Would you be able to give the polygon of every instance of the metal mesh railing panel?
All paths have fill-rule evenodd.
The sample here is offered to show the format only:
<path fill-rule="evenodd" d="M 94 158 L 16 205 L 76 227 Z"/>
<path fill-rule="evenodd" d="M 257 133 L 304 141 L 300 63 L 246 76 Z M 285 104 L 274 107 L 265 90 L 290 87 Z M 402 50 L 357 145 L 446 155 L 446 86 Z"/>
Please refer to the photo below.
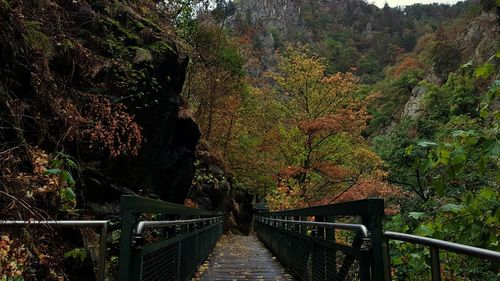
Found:
<path fill-rule="evenodd" d="M 314 245 L 313 250 L 312 258 L 313 268 L 312 267 L 313 273 L 312 271 L 313 279 L 315 281 L 322 281 L 327 280 L 326 277 L 326 255 L 327 249 L 318 245 Z"/>
<path fill-rule="evenodd" d="M 183 235 L 184 237 L 177 242 L 161 248 L 150 253 L 142 256 L 142 263 L 140 264 L 142 280 L 155 281 L 181 281 L 190 280 L 190 278 L 197 268 L 208 255 L 223 232 L 223 226 L 221 222 L 217 224 L 205 227 Z M 141 260 L 136 261 L 141 263 Z"/>
<path fill-rule="evenodd" d="M 326 262 L 325 260 L 326 266 L 326 280 L 338 280 L 337 277 L 337 265 L 336 256 L 337 256 L 335 251 L 328 251 L 327 249 L 325 256 Z"/>
<path fill-rule="evenodd" d="M 302 239 L 298 238 L 294 238 L 295 243 L 294 243 L 296 251 L 295 260 L 295 266 L 292 270 L 296 276 L 300 277 L 300 280 L 308 281 L 311 280 L 312 265 L 311 254 L 311 243 Z"/>
<path fill-rule="evenodd" d="M 347 255 L 341 252 L 337 253 L 337 255 L 338 260 L 337 261 L 337 268 L 338 274 L 337 279 L 333 279 L 336 280 L 360 280 L 360 271 L 359 260 L 352 256 Z M 353 264 L 349 267 L 346 267 L 344 264 L 349 263 Z M 340 261 L 344 261 L 341 264 Z"/>
<path fill-rule="evenodd" d="M 210 251 L 209 244 L 210 241 L 208 241 L 209 239 L 210 230 L 204 230 L 198 234 L 198 238 L 197 245 L 200 257 L 201 256 L 205 256 L 208 254 L 206 250 Z"/>
<path fill-rule="evenodd" d="M 181 262 L 180 271 L 180 280 L 185 280 L 196 270 L 197 262 L 196 252 L 197 248 L 197 236 L 192 236 L 181 241 L 181 245 L 180 258 Z"/>
<path fill-rule="evenodd" d="M 149 254 L 145 255 L 142 260 L 143 267 L 142 268 L 142 280 L 147 281 L 172 281 L 177 280 L 177 272 L 179 264 L 178 255 L 179 243 L 174 243 Z"/>
<path fill-rule="evenodd" d="M 258 220 L 256 229 L 258 236 L 264 243 L 293 274 L 297 281 L 312 281 L 361 280 L 360 267 L 359 259 L 368 252 L 363 252 L 353 237 L 345 237 L 348 245 L 343 247 L 337 246 L 333 240 L 326 240 L 326 231 L 322 228 L 286 225 L 283 223 L 265 223 Z M 346 254 L 342 249 L 346 248 L 352 252 L 357 252 L 357 254 Z M 370 268 L 364 270 L 369 272 Z"/>

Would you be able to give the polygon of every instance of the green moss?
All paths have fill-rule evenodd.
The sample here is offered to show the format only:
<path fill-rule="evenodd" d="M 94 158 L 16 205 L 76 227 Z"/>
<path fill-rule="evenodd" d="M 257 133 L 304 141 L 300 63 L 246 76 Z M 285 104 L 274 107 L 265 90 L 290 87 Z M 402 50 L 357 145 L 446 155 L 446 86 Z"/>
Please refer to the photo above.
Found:
<path fill-rule="evenodd" d="M 133 60 L 134 63 L 136 64 L 144 62 L 149 62 L 153 60 L 153 57 L 150 51 L 146 49 L 138 47 L 130 47 L 130 48 L 135 54 Z"/>
<path fill-rule="evenodd" d="M 49 37 L 41 31 L 41 23 L 36 21 L 25 21 L 25 32 L 23 33 L 23 37 L 27 45 L 32 49 L 41 51 L 46 57 L 51 57 L 54 53 L 54 47 L 53 43 Z"/>
<path fill-rule="evenodd" d="M 170 44 L 164 41 L 158 41 L 148 45 L 147 49 L 148 48 L 152 54 L 175 54 L 176 52 Z"/>
<path fill-rule="evenodd" d="M 66 53 L 74 49 L 75 47 L 75 46 L 74 42 L 70 39 L 66 38 L 61 43 L 61 47 L 62 51 Z"/>
<path fill-rule="evenodd" d="M 146 26 L 151 28 L 157 32 L 163 32 L 162 28 L 157 24 L 153 21 L 155 21 L 154 19 L 142 18 L 141 21 L 142 26 L 146 27 Z"/>
<path fill-rule="evenodd" d="M 123 42 L 124 44 L 129 46 L 132 45 L 139 45 L 141 41 L 140 37 L 136 34 L 126 28 L 122 26 L 120 22 L 114 19 L 108 18 L 107 18 L 103 20 L 102 24 L 116 34 L 116 38 Z"/>
<path fill-rule="evenodd" d="M 0 9 L 5 10 L 10 9 L 11 5 L 10 7 L 10 4 L 8 0 L 0 0 Z"/>

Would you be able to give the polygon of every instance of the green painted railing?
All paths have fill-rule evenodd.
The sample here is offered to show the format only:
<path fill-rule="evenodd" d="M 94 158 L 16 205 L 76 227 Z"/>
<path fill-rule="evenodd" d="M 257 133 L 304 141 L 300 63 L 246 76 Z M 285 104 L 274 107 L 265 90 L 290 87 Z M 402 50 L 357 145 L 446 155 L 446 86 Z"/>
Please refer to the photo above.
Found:
<path fill-rule="evenodd" d="M 223 233 L 223 220 L 222 213 L 190 208 L 180 205 L 134 196 L 122 196 L 120 204 L 121 220 L 121 229 L 119 271 L 118 280 L 123 281 L 169 280 L 182 281 L 189 280 L 197 268 L 212 250 L 216 242 Z"/>
<path fill-rule="evenodd" d="M 384 268 L 382 243 L 383 239 L 382 226 L 382 220 L 384 212 L 384 204 L 382 199 L 363 200 L 322 206 L 276 212 L 264 212 L 257 215 L 255 228 L 258 236 L 264 243 L 293 274 L 297 280 L 331 281 L 338 280 L 356 280 L 367 281 L 384 279 Z"/>

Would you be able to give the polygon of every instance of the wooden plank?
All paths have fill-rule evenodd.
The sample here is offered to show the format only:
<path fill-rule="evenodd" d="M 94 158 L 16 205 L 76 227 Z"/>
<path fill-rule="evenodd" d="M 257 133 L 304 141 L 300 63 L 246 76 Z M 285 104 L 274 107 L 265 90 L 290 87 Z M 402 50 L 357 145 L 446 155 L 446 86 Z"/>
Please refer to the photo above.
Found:
<path fill-rule="evenodd" d="M 265 281 L 263 280 L 285 281 L 289 281 L 293 280 L 291 276 L 277 260 L 255 236 L 243 236 L 230 235 L 223 236 L 217 244 L 214 251 L 209 256 L 206 262 L 199 269 L 192 281 L 223 281 L 244 280 Z"/>

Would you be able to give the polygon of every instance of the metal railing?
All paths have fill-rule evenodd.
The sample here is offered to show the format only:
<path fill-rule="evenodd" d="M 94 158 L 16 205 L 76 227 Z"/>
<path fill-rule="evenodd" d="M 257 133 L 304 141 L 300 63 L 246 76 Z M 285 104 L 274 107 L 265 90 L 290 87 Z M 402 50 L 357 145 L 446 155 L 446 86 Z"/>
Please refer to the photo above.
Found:
<path fill-rule="evenodd" d="M 216 242 L 223 233 L 223 218 L 220 212 L 214 212 L 190 208 L 180 205 L 134 196 L 122 196 L 120 205 L 122 225 L 121 229 L 119 271 L 118 280 L 122 281 L 161 280 L 176 280 L 180 281 L 189 280 L 197 268 L 211 251 Z"/>
<path fill-rule="evenodd" d="M 430 251 L 432 281 L 441 281 L 441 264 L 439 254 L 439 250 L 442 250 L 456 253 L 468 256 L 491 260 L 500 263 L 500 252 L 493 251 L 451 242 L 430 238 L 407 234 L 388 231 L 384 233 L 384 248 L 385 252 L 384 256 L 385 268 L 385 280 L 388 281 L 392 280 L 391 272 L 389 240 L 395 240 L 429 247 Z"/>
<path fill-rule="evenodd" d="M 100 227 L 101 229 L 100 233 L 99 252 L 97 268 L 97 281 L 105 281 L 105 265 L 106 261 L 107 239 L 108 227 L 110 222 L 106 220 L 63 220 L 41 221 L 30 220 L 26 221 L 14 221 L 2 220 L 0 222 L 0 226 L 30 227 L 41 226 L 50 226 L 70 228 L 96 227 Z"/>
<path fill-rule="evenodd" d="M 383 199 L 369 199 L 315 207 L 274 212 L 265 212 L 257 214 L 256 223 L 256 233 L 261 240 L 292 273 L 297 280 L 323 280 L 327 281 L 342 280 L 359 280 L 363 281 L 378 280 L 383 280 L 382 221 L 384 210 Z M 342 241 L 336 232 L 340 230 L 348 231 L 351 241 L 347 241 L 346 236 L 342 237 Z M 356 220 L 360 223 L 340 223 L 341 220 Z"/>
<path fill-rule="evenodd" d="M 188 227 L 193 224 L 196 226 L 198 223 L 205 224 L 210 224 L 222 222 L 224 216 L 220 216 L 216 217 L 213 217 L 201 219 L 179 220 L 157 221 L 142 221 L 138 223 L 137 227 L 134 232 L 137 237 L 141 237 L 146 229 L 157 228 L 172 226 L 178 226 L 187 225 Z"/>
<path fill-rule="evenodd" d="M 362 239 L 369 239 L 370 235 L 368 230 L 365 225 L 358 224 L 336 223 L 323 222 L 307 221 L 288 220 L 280 219 L 275 219 L 260 217 L 260 221 L 268 224 L 272 226 L 281 225 L 278 223 L 284 223 L 284 229 L 292 228 L 288 225 L 301 225 L 310 226 L 318 228 L 335 229 L 345 230 L 358 231 L 362 234 Z"/>

